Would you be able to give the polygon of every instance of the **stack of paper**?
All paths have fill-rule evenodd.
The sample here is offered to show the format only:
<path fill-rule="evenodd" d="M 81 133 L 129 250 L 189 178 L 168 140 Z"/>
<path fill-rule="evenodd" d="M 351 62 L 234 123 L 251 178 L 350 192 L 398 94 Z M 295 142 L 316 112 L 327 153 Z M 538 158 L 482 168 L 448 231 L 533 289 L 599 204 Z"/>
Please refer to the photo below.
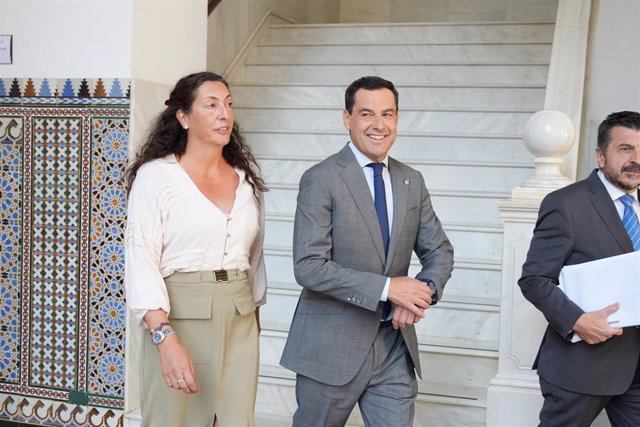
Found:
<path fill-rule="evenodd" d="M 608 316 L 608 321 L 612 326 L 621 327 L 640 325 L 640 251 L 625 254 L 584 263 L 562 267 L 559 278 L 559 286 L 568 297 L 586 312 L 596 311 L 616 302 L 620 304 L 620 309 Z"/>

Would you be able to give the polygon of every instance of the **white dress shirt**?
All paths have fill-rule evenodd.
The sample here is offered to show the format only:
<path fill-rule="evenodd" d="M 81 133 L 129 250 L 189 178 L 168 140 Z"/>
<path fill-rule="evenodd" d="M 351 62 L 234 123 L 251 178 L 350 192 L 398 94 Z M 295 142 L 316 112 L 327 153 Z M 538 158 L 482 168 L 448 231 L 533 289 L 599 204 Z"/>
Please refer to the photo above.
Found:
<path fill-rule="evenodd" d="M 382 171 L 382 175 L 385 187 L 385 193 L 389 226 L 389 237 L 390 239 L 392 234 L 393 214 L 393 195 L 390 174 L 388 170 L 388 155 L 381 161 L 385 166 Z M 373 199 L 375 199 L 373 168 L 366 166 L 373 161 L 359 151 L 355 145 L 350 141 L 349 146 L 362 169 Z M 388 290 L 390 283 L 390 278 L 387 278 L 380 300 L 381 301 L 387 301 Z"/>
<path fill-rule="evenodd" d="M 600 169 L 597 174 L 603 183 L 607 191 L 614 202 L 617 211 L 622 221 L 624 214 L 624 205 L 620 199 L 620 197 L 627 193 L 608 181 Z M 636 214 L 640 219 L 640 207 L 637 196 L 637 191 L 632 191 L 634 192 L 628 194 L 633 198 L 633 208 Z"/>
<path fill-rule="evenodd" d="M 170 313 L 170 303 L 163 278 L 175 272 L 190 272 L 204 270 L 231 269 L 248 270 L 256 304 L 261 306 L 265 302 L 266 286 L 262 246 L 264 231 L 263 209 L 258 205 L 251 186 L 245 179 L 245 171 L 235 168 L 240 179 L 231 213 L 224 213 L 202 193 L 176 160 L 174 155 L 144 163 L 138 171 L 129 195 L 127 228 L 125 234 L 125 283 L 128 306 L 140 323 L 148 310 L 161 309 Z"/>

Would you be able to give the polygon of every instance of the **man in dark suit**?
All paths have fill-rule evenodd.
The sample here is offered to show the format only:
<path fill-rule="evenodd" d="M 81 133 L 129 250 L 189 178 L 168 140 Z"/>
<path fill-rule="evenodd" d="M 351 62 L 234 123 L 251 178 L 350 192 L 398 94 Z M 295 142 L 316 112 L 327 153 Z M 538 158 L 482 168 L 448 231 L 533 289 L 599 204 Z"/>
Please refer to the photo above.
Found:
<path fill-rule="evenodd" d="M 280 364 L 297 373 L 296 393 L 298 408 L 294 416 L 294 426 L 343 426 L 357 402 L 367 426 L 412 426 L 417 385 L 414 369 L 421 374 L 416 333 L 413 324 L 423 318 L 425 309 L 440 298 L 453 267 L 453 250 L 433 210 L 430 197 L 421 173 L 387 156 L 395 141 L 398 118 L 398 94 L 392 83 L 378 77 L 363 77 L 353 82 L 346 90 L 343 120 L 352 140 L 342 150 L 306 171 L 301 177 L 294 229 L 294 269 L 297 282 L 303 287 Z M 422 267 L 416 278 L 407 276 L 412 253 L 416 253 Z"/>
<path fill-rule="evenodd" d="M 631 252 L 640 247 L 640 236 L 636 235 L 638 216 L 638 187 L 640 183 L 640 113 L 626 111 L 610 114 L 599 126 L 596 152 L 599 169 L 594 170 L 588 178 L 551 193 L 542 202 L 532 240 L 519 284 L 524 296 L 542 312 L 549 323 L 533 367 L 537 368 L 544 402 L 540 415 L 541 426 L 589 426 L 603 408 L 614 426 L 640 426 L 640 373 L 638 367 L 640 352 L 640 333 L 635 327 L 617 328 L 607 324 L 607 317 L 619 308 L 618 302 L 594 312 L 584 312 L 557 287 L 559 274 L 563 266 L 576 264 Z M 571 343 L 572 334 L 578 334 L 583 341 Z M 607 277 L 602 277 L 602 287 L 607 287 Z"/>

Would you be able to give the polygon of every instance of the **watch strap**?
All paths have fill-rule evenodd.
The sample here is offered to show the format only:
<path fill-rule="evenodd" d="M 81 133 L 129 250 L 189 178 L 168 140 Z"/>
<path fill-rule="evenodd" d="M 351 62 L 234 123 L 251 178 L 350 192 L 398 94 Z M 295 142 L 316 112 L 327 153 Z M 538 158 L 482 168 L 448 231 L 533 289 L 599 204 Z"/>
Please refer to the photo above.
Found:
<path fill-rule="evenodd" d="M 431 306 L 435 305 L 438 302 L 439 298 L 438 291 L 437 287 L 433 281 L 429 279 L 417 279 L 425 283 L 432 291 L 432 301 Z"/>
<path fill-rule="evenodd" d="M 431 305 L 435 305 L 437 303 L 438 299 L 438 291 L 436 285 L 431 281 L 430 281 L 426 283 L 430 288 L 432 291 L 432 301 Z"/>
<path fill-rule="evenodd" d="M 155 331 L 156 331 L 160 330 L 166 326 L 171 327 L 172 327 L 171 323 L 167 321 L 168 322 L 161 322 L 158 327 L 150 331 L 152 335 Z"/>

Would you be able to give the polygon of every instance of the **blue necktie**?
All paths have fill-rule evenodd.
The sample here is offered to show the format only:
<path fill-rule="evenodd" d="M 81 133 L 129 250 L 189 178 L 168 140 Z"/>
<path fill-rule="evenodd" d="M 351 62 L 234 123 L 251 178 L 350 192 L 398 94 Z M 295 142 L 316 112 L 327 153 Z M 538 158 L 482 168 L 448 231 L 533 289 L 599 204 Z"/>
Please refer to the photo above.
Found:
<path fill-rule="evenodd" d="M 371 163 L 366 166 L 373 168 L 374 186 L 374 203 L 376 212 L 380 226 L 385 251 L 385 255 L 388 251 L 389 239 L 389 227 L 386 200 L 385 186 L 382 174 L 384 163 Z"/>
<path fill-rule="evenodd" d="M 371 163 L 366 166 L 373 168 L 374 186 L 374 203 L 379 222 L 386 256 L 388 251 L 389 241 L 389 226 L 386 199 L 385 186 L 382 174 L 384 163 Z M 391 301 L 385 301 L 383 307 L 382 315 L 381 316 L 383 320 L 387 319 L 391 311 Z"/>
<path fill-rule="evenodd" d="M 633 245 L 634 250 L 636 251 L 640 250 L 640 225 L 638 221 L 638 218 L 633 207 L 633 197 L 628 194 L 625 194 L 618 199 L 624 204 L 623 223 L 629 235 Z"/>

